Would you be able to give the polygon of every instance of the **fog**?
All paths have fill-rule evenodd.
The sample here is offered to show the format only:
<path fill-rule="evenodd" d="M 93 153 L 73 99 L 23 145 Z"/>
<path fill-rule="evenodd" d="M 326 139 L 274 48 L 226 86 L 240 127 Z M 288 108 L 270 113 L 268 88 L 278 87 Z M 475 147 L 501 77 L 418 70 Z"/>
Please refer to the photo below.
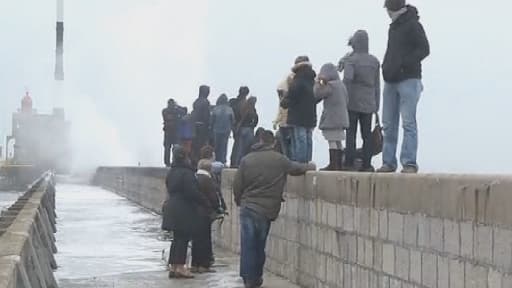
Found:
<path fill-rule="evenodd" d="M 26 88 L 30 89 L 36 109 L 49 112 L 54 106 L 63 106 L 73 126 L 74 164 L 78 168 L 100 165 L 135 165 L 162 166 L 162 124 L 160 112 L 170 96 L 182 104 L 191 106 L 200 84 L 212 85 L 212 103 L 222 91 L 233 97 L 241 84 L 248 85 L 259 100 L 257 106 L 263 126 L 270 128 L 277 108 L 276 85 L 286 76 L 296 55 L 308 54 L 317 69 L 326 62 L 335 62 L 348 51 L 347 40 L 356 29 L 367 29 L 370 35 L 370 51 L 381 60 L 385 52 L 389 19 L 380 1 L 370 0 L 348 1 L 322 0 L 239 1 L 232 0 L 198 1 L 144 0 L 68 0 L 65 4 L 65 82 L 53 81 L 55 38 L 55 1 L 17 0 L 0 3 L 0 100 L 0 137 L 4 138 L 10 131 L 10 114 L 17 109 Z M 505 0 L 473 1 L 439 1 L 418 0 L 409 2 L 418 7 L 431 44 L 431 55 L 424 63 L 424 92 L 418 108 L 420 141 L 419 164 L 423 172 L 511 173 L 512 156 L 508 151 L 512 137 L 507 131 L 509 125 L 506 116 L 512 101 L 508 98 L 512 89 L 507 76 L 512 65 L 508 52 L 512 50 L 512 41 L 505 30 L 512 22 L 506 14 L 512 5 Z M 327 146 L 320 134 L 315 133 L 314 160 L 322 165 L 327 161 Z"/>

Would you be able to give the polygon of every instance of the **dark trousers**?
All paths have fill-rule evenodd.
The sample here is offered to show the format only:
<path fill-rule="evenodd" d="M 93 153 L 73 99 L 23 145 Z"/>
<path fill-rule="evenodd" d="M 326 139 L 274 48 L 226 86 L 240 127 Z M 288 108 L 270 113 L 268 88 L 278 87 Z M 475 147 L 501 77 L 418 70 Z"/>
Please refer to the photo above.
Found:
<path fill-rule="evenodd" d="M 175 133 L 169 132 L 165 132 L 164 135 L 164 163 L 166 167 L 170 167 L 171 163 L 171 153 L 173 146 L 177 143 Z"/>
<path fill-rule="evenodd" d="M 241 237 L 240 275 L 246 283 L 257 283 L 263 276 L 263 271 L 266 258 L 265 253 L 265 248 L 267 239 L 271 224 L 271 222 L 264 217 L 246 208 L 241 208 L 240 213 Z"/>
<path fill-rule="evenodd" d="M 346 166 L 353 167 L 356 154 L 356 141 L 358 122 L 360 126 L 360 131 L 362 136 L 363 142 L 363 168 L 370 168 L 371 166 L 372 153 L 371 132 L 372 119 L 373 113 L 364 113 L 349 111 L 350 127 L 347 132 L 345 162 Z"/>
<path fill-rule="evenodd" d="M 200 152 L 202 148 L 208 144 L 209 140 L 209 128 L 207 124 L 200 123 L 196 123 L 195 126 L 195 137 L 192 142 L 193 155 L 193 160 L 198 161 L 200 157 Z"/>
<path fill-rule="evenodd" d="M 231 154 L 230 161 L 230 166 L 233 168 L 237 168 L 239 163 L 238 162 L 238 155 L 239 143 L 240 141 L 238 133 L 233 132 L 234 141 Z"/>
<path fill-rule="evenodd" d="M 210 225 L 206 225 L 194 239 L 192 245 L 192 267 L 210 268 L 211 264 L 211 260 L 213 255 L 212 245 L 211 230 L 211 223 Z"/>
<path fill-rule="evenodd" d="M 170 167 L 171 165 L 171 155 L 172 145 L 166 145 L 168 146 L 164 146 L 164 163 L 166 167 Z"/>
<path fill-rule="evenodd" d="M 279 146 L 280 148 L 281 153 L 290 159 L 292 157 L 291 154 L 292 129 L 289 127 L 280 127 L 278 133 Z"/>
<path fill-rule="evenodd" d="M 228 143 L 230 132 L 226 132 L 228 133 L 215 133 L 214 138 L 215 147 L 216 161 L 220 162 L 224 164 L 226 163 L 227 159 L 227 153 Z"/>
<path fill-rule="evenodd" d="M 190 238 L 188 237 L 184 234 L 178 231 L 174 231 L 173 236 L 173 240 L 171 245 L 169 261 L 169 264 L 174 265 L 185 265 L 187 256 L 188 244 L 190 242 Z"/>

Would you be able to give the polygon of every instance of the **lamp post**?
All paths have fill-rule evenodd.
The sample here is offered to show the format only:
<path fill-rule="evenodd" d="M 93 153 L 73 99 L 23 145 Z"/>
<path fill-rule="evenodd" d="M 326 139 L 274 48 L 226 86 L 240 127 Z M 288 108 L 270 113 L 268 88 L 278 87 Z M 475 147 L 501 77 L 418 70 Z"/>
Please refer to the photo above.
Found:
<path fill-rule="evenodd" d="M 61 81 L 64 80 L 63 54 L 64 54 L 63 42 L 64 40 L 64 5 L 63 0 L 57 0 L 57 11 L 56 34 L 56 49 L 55 72 L 55 80 Z"/>

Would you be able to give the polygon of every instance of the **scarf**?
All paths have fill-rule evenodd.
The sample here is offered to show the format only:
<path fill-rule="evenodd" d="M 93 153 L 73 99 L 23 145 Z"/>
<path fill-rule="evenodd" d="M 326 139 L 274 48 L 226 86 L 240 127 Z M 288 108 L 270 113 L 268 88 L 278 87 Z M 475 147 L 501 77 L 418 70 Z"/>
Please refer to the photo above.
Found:
<path fill-rule="evenodd" d="M 211 178 L 211 174 L 208 171 L 200 169 L 198 171 L 197 169 L 196 175 L 204 175 L 209 177 L 210 178 Z"/>
<path fill-rule="evenodd" d="M 395 22 L 399 17 L 407 12 L 407 7 L 404 7 L 399 10 L 395 11 L 388 10 L 388 14 L 392 21 L 393 22 Z"/>

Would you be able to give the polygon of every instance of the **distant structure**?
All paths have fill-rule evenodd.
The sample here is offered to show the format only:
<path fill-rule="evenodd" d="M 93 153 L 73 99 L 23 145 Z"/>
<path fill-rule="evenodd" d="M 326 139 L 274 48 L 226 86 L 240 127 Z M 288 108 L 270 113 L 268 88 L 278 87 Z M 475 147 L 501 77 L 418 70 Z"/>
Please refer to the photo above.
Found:
<path fill-rule="evenodd" d="M 7 137 L 6 146 L 6 155 L 11 156 L 7 161 L 7 166 L 27 166 L 34 167 L 42 171 L 50 169 L 58 173 L 68 173 L 71 166 L 70 135 L 70 124 L 65 118 L 64 110 L 59 108 L 55 108 L 52 114 L 39 114 L 33 107 L 32 100 L 28 91 L 21 103 L 21 109 L 12 115 L 12 135 Z"/>
<path fill-rule="evenodd" d="M 64 39 L 64 5 L 63 0 L 57 0 L 57 11 L 56 34 L 56 49 L 55 72 L 55 80 L 60 81 L 64 80 L 64 58 L 63 60 L 64 49 L 63 45 Z"/>

